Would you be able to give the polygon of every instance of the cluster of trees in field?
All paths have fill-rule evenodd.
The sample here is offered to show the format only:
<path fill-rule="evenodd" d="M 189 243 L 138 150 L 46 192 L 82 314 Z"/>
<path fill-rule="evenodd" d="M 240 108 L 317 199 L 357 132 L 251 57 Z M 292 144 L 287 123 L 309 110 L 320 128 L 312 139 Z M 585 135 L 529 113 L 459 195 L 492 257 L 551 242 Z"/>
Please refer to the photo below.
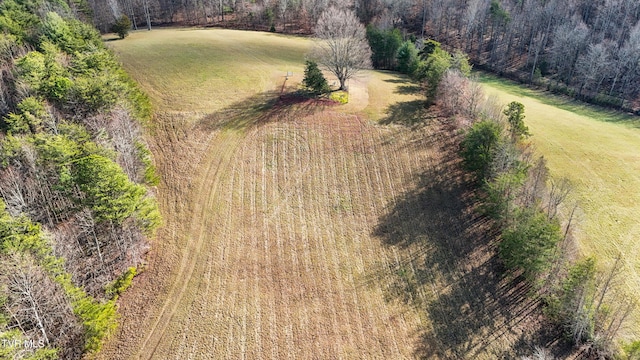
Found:
<path fill-rule="evenodd" d="M 445 92 L 455 88 L 454 86 L 440 86 L 440 82 L 445 78 L 449 81 L 453 74 L 463 75 L 459 78 L 466 78 L 470 76 L 472 67 L 469 62 L 469 57 L 463 52 L 456 50 L 452 53 L 445 50 L 438 41 L 427 40 L 417 46 L 414 39 L 403 40 L 399 29 L 392 29 L 382 30 L 370 24 L 367 28 L 367 39 L 371 48 L 373 65 L 380 69 L 394 70 L 406 74 L 416 81 L 421 83 L 426 90 L 427 104 L 431 105 L 436 101 L 438 91 Z M 442 101 L 452 101 L 455 96 L 443 96 Z"/>
<path fill-rule="evenodd" d="M 513 102 L 504 107 L 499 105 L 492 99 L 485 100 L 477 84 L 458 70 L 449 67 L 444 73 L 438 87 L 438 105 L 453 118 L 465 119 L 457 123 L 465 132 L 460 151 L 465 168 L 471 174 L 480 190 L 482 205 L 479 211 L 493 220 L 494 225 L 499 234 L 498 254 L 507 271 L 513 276 L 519 276 L 531 286 L 533 295 L 539 298 L 545 306 L 545 314 L 550 322 L 556 325 L 572 343 L 582 346 L 587 345 L 594 356 L 610 358 L 615 354 L 621 358 L 640 348 L 640 342 L 628 344 L 622 350 L 616 342 L 616 336 L 636 305 L 636 301 L 625 297 L 617 288 L 615 278 L 621 267 L 620 259 L 605 271 L 598 268 L 595 256 L 576 259 L 570 250 L 570 229 L 573 212 L 565 219 L 565 225 L 561 224 L 559 209 L 565 206 L 572 186 L 566 179 L 556 179 L 549 177 L 544 158 L 534 158 L 535 151 L 527 139 L 530 135 L 525 122 L 525 109 L 521 103 Z"/>
<path fill-rule="evenodd" d="M 160 215 L 151 189 L 158 181 L 151 160 L 150 153 L 140 134 L 140 122 L 151 118 L 150 102 L 122 69 L 112 53 L 105 48 L 96 28 L 77 19 L 77 14 L 89 8 L 81 1 L 47 0 L 3 0 L 0 7 L 0 336 L 8 346 L 0 347 L 2 358 L 80 358 L 84 352 L 98 350 L 103 339 L 117 326 L 115 299 L 129 284 L 141 265 L 148 246 L 146 238 L 159 225 Z"/>
<path fill-rule="evenodd" d="M 124 14 L 131 18 L 134 27 L 153 23 L 222 24 L 239 27 L 288 32 L 312 32 L 322 12 L 332 5 L 351 7 L 365 25 L 371 25 L 382 31 L 397 29 L 404 40 L 412 33 L 419 38 L 430 37 L 442 43 L 447 49 L 465 51 L 478 66 L 524 81 L 543 85 L 552 90 L 604 105 L 637 110 L 640 93 L 640 2 L 633 0 L 437 0 L 354 0 L 343 2 L 332 0 L 184 0 L 113 0 L 103 1 L 89 0 L 96 25 L 103 31 L 108 31 L 117 18 Z M 388 56 L 372 59 L 376 67 L 389 68 Z"/>

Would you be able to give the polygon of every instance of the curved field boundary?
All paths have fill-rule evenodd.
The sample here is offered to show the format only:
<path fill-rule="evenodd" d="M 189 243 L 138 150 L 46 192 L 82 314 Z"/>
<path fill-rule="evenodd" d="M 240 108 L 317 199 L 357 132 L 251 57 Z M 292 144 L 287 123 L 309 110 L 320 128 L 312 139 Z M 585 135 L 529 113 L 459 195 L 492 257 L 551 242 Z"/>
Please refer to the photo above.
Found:
<path fill-rule="evenodd" d="M 153 127 L 152 149 L 162 175 L 159 198 L 166 222 L 152 248 L 147 271 L 134 280 L 136 284 L 120 298 L 123 327 L 98 357 L 104 359 L 270 359 L 407 358 L 478 359 L 511 358 L 521 355 L 526 344 L 540 344 L 537 317 L 526 317 L 537 309 L 526 297 L 527 289 L 498 276 L 493 246 L 483 235 L 487 226 L 473 215 L 463 177 L 457 168 L 456 139 L 444 121 L 425 118 L 417 87 L 393 73 L 369 72 L 352 84 L 355 102 L 343 107 L 267 91 L 283 80 L 276 74 L 302 64 L 308 40 L 268 34 L 213 30 L 165 30 L 133 34 L 126 42 L 114 42 L 127 68 L 147 86 L 160 108 L 177 110 L 159 115 Z"/>

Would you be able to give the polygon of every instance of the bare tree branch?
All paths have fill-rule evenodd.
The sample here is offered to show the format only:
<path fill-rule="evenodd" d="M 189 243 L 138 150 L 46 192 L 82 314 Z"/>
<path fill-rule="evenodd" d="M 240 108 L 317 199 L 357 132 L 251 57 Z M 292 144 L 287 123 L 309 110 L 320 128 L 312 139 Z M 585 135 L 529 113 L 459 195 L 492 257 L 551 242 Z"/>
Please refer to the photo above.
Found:
<path fill-rule="evenodd" d="M 371 50 L 368 44 L 364 27 L 352 11 L 330 7 L 320 17 L 316 26 L 316 36 L 320 40 L 313 52 L 313 57 L 329 71 L 337 77 L 340 83 L 340 89 L 344 91 L 346 81 L 354 76 L 359 70 L 371 67 Z"/>

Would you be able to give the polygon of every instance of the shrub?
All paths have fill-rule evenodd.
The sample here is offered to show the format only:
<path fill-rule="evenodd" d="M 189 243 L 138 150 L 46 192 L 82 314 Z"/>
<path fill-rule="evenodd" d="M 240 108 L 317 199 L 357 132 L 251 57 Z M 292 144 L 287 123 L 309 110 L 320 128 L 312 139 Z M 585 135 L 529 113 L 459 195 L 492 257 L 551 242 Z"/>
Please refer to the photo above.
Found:
<path fill-rule="evenodd" d="M 19 155 L 21 151 L 23 145 L 21 141 L 21 138 L 13 136 L 9 133 L 3 140 L 0 144 L 0 167 L 5 167 L 9 165 L 10 161 L 15 160 Z"/>
<path fill-rule="evenodd" d="M 71 29 L 66 21 L 60 17 L 61 16 L 54 12 L 48 12 L 45 17 L 42 29 L 43 35 L 47 38 L 54 44 L 55 44 L 63 50 L 70 53 L 79 49 L 82 45 L 82 40 L 75 37 L 71 31 Z"/>
<path fill-rule="evenodd" d="M 5 117 L 3 119 L 4 127 L 9 135 L 24 134 L 29 132 L 29 125 L 24 117 L 20 115 L 14 113 L 10 113 Z"/>
<path fill-rule="evenodd" d="M 418 67 L 419 62 L 418 51 L 414 44 L 409 41 L 404 41 L 398 51 L 397 56 L 397 70 L 402 73 L 407 74 L 411 76 L 414 74 Z"/>
<path fill-rule="evenodd" d="M 157 186 L 160 181 L 160 177 L 157 173 L 156 169 L 152 162 L 151 155 L 150 151 L 144 143 L 137 141 L 135 145 L 141 160 L 145 167 L 144 172 L 144 182 L 151 186 Z"/>
<path fill-rule="evenodd" d="M 317 63 L 313 61 L 307 60 L 306 62 L 305 75 L 303 80 L 304 86 L 308 89 L 313 93 L 317 95 L 329 92 L 330 90 L 329 86 L 324 76 L 321 71 L 318 67 Z"/>
<path fill-rule="evenodd" d="M 112 26 L 112 31 L 117 34 L 119 35 L 120 39 L 124 39 L 128 35 L 129 31 L 131 28 L 131 22 L 129 18 L 125 15 L 123 14 L 122 16 L 118 18 Z"/>
<path fill-rule="evenodd" d="M 640 340 L 639 340 L 626 344 L 622 346 L 622 350 L 618 357 L 615 359 L 626 360 L 636 360 L 640 359 Z"/>
<path fill-rule="evenodd" d="M 603 93 L 598 93 L 592 100 L 593 103 L 597 105 L 609 107 L 615 107 L 620 108 L 623 104 L 623 99 L 622 99 L 618 97 L 608 95 Z"/>
<path fill-rule="evenodd" d="M 112 221 L 118 224 L 135 213 L 143 203 L 146 190 L 143 186 L 132 183 L 127 176 L 117 164 L 111 160 L 99 155 L 90 155 L 78 159 L 75 163 L 73 175 L 75 182 L 85 194 L 84 202 L 92 209 L 98 221 Z"/>
<path fill-rule="evenodd" d="M 335 91 L 330 94 L 329 98 L 332 100 L 341 104 L 345 104 L 348 103 L 348 92 L 344 91 Z"/>
<path fill-rule="evenodd" d="M 497 175 L 495 179 L 486 183 L 484 187 L 486 195 L 481 208 L 484 213 L 494 219 L 500 224 L 507 224 L 515 208 L 515 202 L 520 189 L 525 181 L 526 173 L 523 169 L 514 168 L 510 171 Z"/>
<path fill-rule="evenodd" d="M 26 82 L 33 90 L 38 89 L 42 80 L 46 75 L 46 71 L 45 58 L 43 54 L 37 51 L 31 51 L 16 61 L 16 66 L 18 74 L 22 80 Z"/>
<path fill-rule="evenodd" d="M 501 133 L 501 128 L 496 122 L 488 120 L 484 120 L 474 124 L 466 135 L 461 144 L 462 151 L 461 153 L 464 163 L 465 168 L 475 174 L 477 180 L 483 180 L 488 176 L 492 160 L 493 152 L 500 139 Z"/>
<path fill-rule="evenodd" d="M 106 287 L 105 291 L 106 295 L 113 299 L 115 299 L 130 287 L 132 283 L 133 278 L 137 275 L 137 267 L 129 267 L 126 272 L 122 274 Z"/>
<path fill-rule="evenodd" d="M 429 55 L 423 67 L 421 77 L 426 81 L 427 95 L 427 101 L 431 103 L 434 101 L 438 86 L 445 73 L 451 66 L 451 55 L 438 47 Z"/>
<path fill-rule="evenodd" d="M 462 51 L 457 50 L 452 54 L 451 63 L 451 68 L 458 70 L 463 76 L 468 77 L 471 73 L 472 67 L 469 63 L 469 57 Z"/>
<path fill-rule="evenodd" d="M 60 102 L 64 102 L 67 98 L 69 92 L 74 85 L 73 81 L 67 77 L 63 76 L 53 75 L 45 81 L 42 85 L 42 90 L 45 96 L 49 99 L 53 101 Z"/>
<path fill-rule="evenodd" d="M 595 312 L 593 307 L 594 297 L 596 290 L 595 280 L 596 272 L 596 263 L 594 257 L 589 257 L 578 262 L 570 267 L 567 275 L 558 288 L 545 298 L 547 305 L 545 309 L 545 314 L 552 320 L 563 326 L 566 334 L 574 344 L 579 344 L 584 341 L 588 341 L 594 339 L 595 321 Z"/>
<path fill-rule="evenodd" d="M 72 65 L 71 70 L 74 75 L 83 74 L 90 74 L 93 72 L 99 72 L 107 70 L 117 72 L 117 63 L 109 51 L 104 49 L 103 49 L 75 54 L 72 60 Z"/>
<path fill-rule="evenodd" d="M 12 59 L 19 49 L 19 45 L 18 45 L 16 37 L 12 35 L 8 34 L 0 34 L 0 60 L 4 62 L 8 61 Z"/>
<path fill-rule="evenodd" d="M 526 210 L 517 212 L 516 219 L 513 225 L 503 231 L 501 240 L 498 247 L 499 256 L 507 268 L 514 270 L 521 270 L 524 277 L 529 281 L 533 281 L 550 266 L 554 250 L 562 237 L 558 221 L 554 219 L 548 219 L 545 214 L 538 210 Z"/>
<path fill-rule="evenodd" d="M 76 110 L 89 113 L 94 113 L 103 110 L 107 110 L 117 103 L 127 91 L 127 87 L 113 72 L 107 71 L 84 75 L 75 78 L 75 81 L 69 89 L 71 103 Z"/>
<path fill-rule="evenodd" d="M 103 340 L 111 334 L 117 327 L 117 314 L 116 305 L 113 300 L 106 303 L 101 303 L 83 293 L 83 296 L 72 303 L 74 309 L 74 313 L 82 320 L 86 338 L 85 343 L 85 350 L 91 352 L 96 352 L 100 350 Z"/>
<path fill-rule="evenodd" d="M 18 104 L 19 114 L 12 113 L 3 119 L 7 133 L 11 134 L 28 133 L 29 131 L 35 133 L 41 129 L 41 121 L 48 115 L 41 101 L 34 97 L 27 97 Z"/>
<path fill-rule="evenodd" d="M 3 0 L 0 4 L 0 29 L 2 33 L 14 35 L 19 43 L 23 44 L 24 43 L 34 41 L 36 37 L 34 29 L 37 28 L 41 21 L 39 17 L 36 15 L 35 2 L 29 4 L 25 4 L 21 1 L 9 0 Z"/>
<path fill-rule="evenodd" d="M 507 105 L 507 107 L 504 111 L 508 121 L 511 135 L 514 140 L 515 141 L 524 137 L 530 136 L 528 128 L 524 123 L 524 104 L 514 101 Z"/>

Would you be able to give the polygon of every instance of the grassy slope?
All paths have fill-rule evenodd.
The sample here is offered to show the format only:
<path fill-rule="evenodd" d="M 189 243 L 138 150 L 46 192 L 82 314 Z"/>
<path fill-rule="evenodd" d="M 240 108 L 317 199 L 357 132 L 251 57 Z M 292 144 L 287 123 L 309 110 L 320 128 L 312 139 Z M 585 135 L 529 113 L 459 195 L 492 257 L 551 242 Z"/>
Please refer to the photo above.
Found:
<path fill-rule="evenodd" d="M 115 41 L 110 43 L 128 69 L 149 93 L 159 111 L 178 111 L 211 112 L 252 95 L 273 89 L 277 79 L 282 80 L 288 71 L 299 75 L 305 65 L 299 61 L 312 43 L 308 41 L 291 41 L 291 38 L 274 34 L 251 32 L 235 32 L 231 30 L 217 30 L 213 36 L 211 30 L 183 29 L 185 30 L 159 30 L 148 32 L 133 32 L 124 42 Z"/>
<path fill-rule="evenodd" d="M 527 317 L 537 306 L 526 297 L 526 288 L 497 276 L 492 247 L 483 236 L 485 229 L 466 204 L 465 187 L 456 170 L 455 141 L 438 121 L 418 122 L 424 114 L 417 88 L 403 78 L 391 73 L 367 72 L 351 83 L 351 103 L 341 107 L 276 99 L 287 71 L 296 73 L 286 84 L 292 88 L 300 81 L 304 54 L 311 44 L 308 40 L 263 33 L 222 30 L 163 30 L 133 33 L 127 40 L 110 42 L 128 70 L 151 95 L 157 111 L 150 141 L 162 178 L 158 196 L 166 222 L 149 257 L 148 270 L 135 280 L 137 284 L 120 299 L 123 327 L 101 355 L 103 359 L 150 358 L 398 358 L 501 358 L 524 354 L 545 335 L 536 317 Z"/>
<path fill-rule="evenodd" d="M 602 263 L 609 265 L 619 252 L 624 253 L 625 271 L 623 276 L 629 294 L 640 299 L 640 197 L 640 118 L 599 109 L 563 98 L 528 89 L 488 75 L 482 75 L 481 81 L 489 95 L 496 94 L 501 102 L 519 101 L 525 105 L 526 123 L 533 135 L 532 140 L 541 155 L 546 158 L 553 177 L 567 177 L 575 186 L 575 200 L 578 204 L 580 212 L 577 225 L 577 235 L 583 254 L 595 254 Z M 640 326 L 635 326 L 634 332 L 640 335 Z"/>

